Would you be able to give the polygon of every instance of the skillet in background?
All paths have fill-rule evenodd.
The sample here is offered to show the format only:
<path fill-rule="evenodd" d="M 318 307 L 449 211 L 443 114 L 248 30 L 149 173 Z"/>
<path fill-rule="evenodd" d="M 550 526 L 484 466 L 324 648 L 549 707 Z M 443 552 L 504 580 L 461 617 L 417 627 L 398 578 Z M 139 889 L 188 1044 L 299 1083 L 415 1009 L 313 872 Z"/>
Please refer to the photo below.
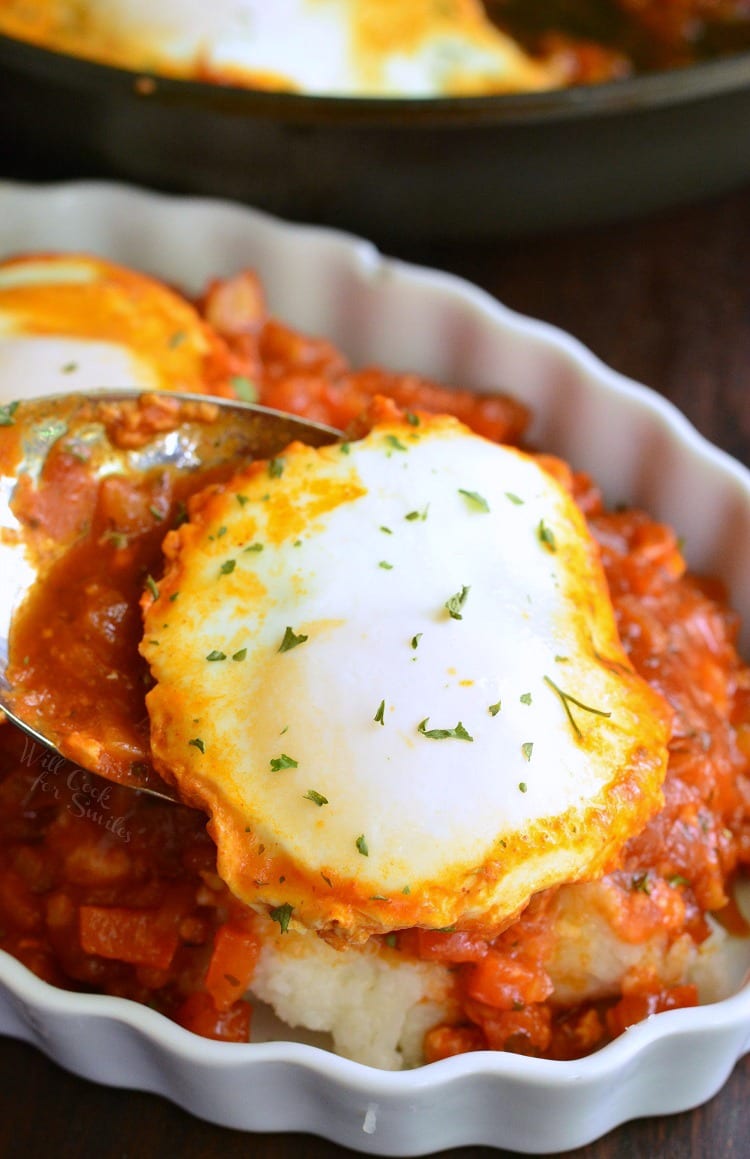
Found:
<path fill-rule="evenodd" d="M 89 62 L 0 36 L 0 171 L 6 176 L 39 180 L 75 177 L 116 178 L 162 190 L 233 198 L 288 218 L 347 228 L 374 238 L 444 239 L 474 236 L 512 236 L 634 215 L 725 191 L 750 179 L 750 53 L 601 85 L 534 94 L 453 99 L 345 99 L 270 93 L 148 76 Z"/>

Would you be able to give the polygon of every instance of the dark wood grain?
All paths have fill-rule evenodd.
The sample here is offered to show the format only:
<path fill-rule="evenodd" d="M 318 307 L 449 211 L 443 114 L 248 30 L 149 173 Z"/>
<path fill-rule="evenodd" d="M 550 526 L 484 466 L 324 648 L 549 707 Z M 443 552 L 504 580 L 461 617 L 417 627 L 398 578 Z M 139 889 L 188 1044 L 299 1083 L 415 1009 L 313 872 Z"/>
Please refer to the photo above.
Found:
<path fill-rule="evenodd" d="M 456 249 L 437 246 L 415 250 L 404 256 L 456 272 L 483 286 L 510 307 L 559 326 L 576 336 L 613 368 L 655 388 L 679 406 L 706 436 L 747 463 L 750 450 L 750 190 L 729 197 L 635 222 L 556 237 Z"/>
<path fill-rule="evenodd" d="M 164 1159 L 317 1159 L 353 1159 L 355 1152 L 310 1135 L 250 1135 L 205 1123 L 157 1096 L 136 1092 L 114 1091 L 77 1078 L 57 1067 L 30 1046 L 0 1039 L 0 1154 L 7 1159 Z M 740 1062 L 720 1094 L 704 1106 L 686 1114 L 629 1123 L 589 1146 L 565 1154 L 576 1159 L 747 1159 L 750 1130 L 750 1055 Z M 518 1153 L 475 1146 L 441 1151 L 439 1159 L 518 1159 Z"/>
<path fill-rule="evenodd" d="M 411 250 L 401 247 L 400 255 L 466 275 L 513 308 L 564 327 L 615 368 L 650 385 L 677 404 L 705 435 L 743 461 L 750 464 L 750 189 L 722 199 L 646 220 L 550 238 L 449 248 L 438 245 Z M 103 1159 L 145 1159 L 175 1154 L 187 1159 L 254 1155 L 255 1159 L 320 1159 L 354 1154 L 312 1136 L 247 1136 L 203 1123 L 155 1096 L 104 1089 L 68 1075 L 27 1045 L 0 1041 L 0 1155 L 29 1158 L 58 1155 Z M 707 1105 L 690 1113 L 626 1125 L 589 1147 L 570 1153 L 577 1159 L 701 1159 L 705 1156 L 742 1159 L 750 1153 L 750 1060 L 742 1060 L 721 1093 Z M 446 1159 L 466 1159 L 510 1153 L 471 1146 L 443 1153 Z"/>

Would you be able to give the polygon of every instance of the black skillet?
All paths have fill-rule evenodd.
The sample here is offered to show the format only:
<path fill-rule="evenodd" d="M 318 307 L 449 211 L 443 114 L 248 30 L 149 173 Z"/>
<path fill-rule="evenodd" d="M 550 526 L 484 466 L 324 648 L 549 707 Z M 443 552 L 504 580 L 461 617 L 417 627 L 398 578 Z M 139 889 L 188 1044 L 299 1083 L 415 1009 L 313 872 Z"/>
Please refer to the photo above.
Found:
<path fill-rule="evenodd" d="M 148 76 L 84 61 L 0 37 L 0 175 L 44 180 L 77 177 L 116 178 L 167 191 L 230 197 L 289 218 L 349 228 L 379 240 L 519 235 L 638 214 L 724 191 L 750 180 L 750 53 L 601 85 L 528 95 L 453 99 L 345 99 L 267 93 Z"/>

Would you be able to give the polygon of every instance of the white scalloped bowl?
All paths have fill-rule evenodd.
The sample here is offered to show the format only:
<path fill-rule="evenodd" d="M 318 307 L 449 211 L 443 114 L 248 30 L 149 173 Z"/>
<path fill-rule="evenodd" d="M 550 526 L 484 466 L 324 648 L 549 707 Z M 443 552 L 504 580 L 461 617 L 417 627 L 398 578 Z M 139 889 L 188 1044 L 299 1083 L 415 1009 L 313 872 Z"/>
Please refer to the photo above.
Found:
<path fill-rule="evenodd" d="M 533 441 L 594 474 L 610 503 L 628 499 L 672 524 L 684 538 L 691 566 L 723 575 L 747 626 L 750 619 L 750 472 L 705 441 L 677 410 L 657 395 L 609 370 L 572 337 L 507 310 L 482 291 L 453 277 L 382 258 L 370 244 L 323 229 L 290 226 L 253 211 L 212 201 L 179 200 L 112 185 L 79 184 L 41 188 L 0 183 L 0 254 L 42 249 L 89 250 L 158 275 L 193 292 L 210 277 L 251 265 L 263 278 L 272 309 L 292 324 L 332 339 L 357 363 L 374 362 L 484 389 L 501 385 L 533 406 Z M 379 1072 L 289 1037 L 241 1046 L 197 1038 L 145 1007 L 121 999 L 68 993 L 41 982 L 11 957 L 0 953 L 0 1031 L 34 1043 L 64 1067 L 97 1082 L 158 1092 L 207 1120 L 251 1132 L 308 1131 L 370 1154 L 408 1156 L 463 1145 L 488 1145 L 536 1154 L 582 1146 L 630 1118 L 682 1111 L 715 1095 L 740 1056 L 750 1048 L 750 986 L 741 986 L 750 964 L 750 945 L 733 964 L 738 988 L 732 996 L 704 1007 L 658 1014 L 583 1061 L 559 1062 L 488 1052 L 462 1055 L 408 1073 Z"/>

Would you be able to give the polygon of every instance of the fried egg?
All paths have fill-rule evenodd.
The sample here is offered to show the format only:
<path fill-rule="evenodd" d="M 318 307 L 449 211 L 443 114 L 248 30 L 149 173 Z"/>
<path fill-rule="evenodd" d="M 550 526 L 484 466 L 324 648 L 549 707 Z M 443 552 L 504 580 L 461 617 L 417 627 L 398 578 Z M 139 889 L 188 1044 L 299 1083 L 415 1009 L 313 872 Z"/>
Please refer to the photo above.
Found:
<path fill-rule="evenodd" d="M 217 0 L 210 4 L 195 0 L 108 0 L 107 4 L 81 0 L 0 0 L 0 31 L 75 54 L 134 69 L 256 87 L 345 96 L 397 96 L 418 97 L 501 92 L 545 88 L 560 81 L 549 66 L 531 59 L 518 45 L 489 21 L 479 0 L 296 0 Z"/>
<path fill-rule="evenodd" d="M 664 701 L 633 671 L 620 643 L 596 545 L 567 490 L 539 459 L 488 441 L 448 417 L 423 415 L 378 424 L 362 440 L 315 449 L 294 443 L 275 460 L 250 464 L 228 484 L 194 499 L 190 520 L 166 539 L 167 573 L 145 604 L 144 652 L 156 683 L 147 697 L 154 757 L 161 774 L 210 815 L 220 874 L 241 900 L 270 912 L 280 924 L 314 928 L 330 940 L 360 942 L 372 934 L 413 926 L 497 932 L 514 918 L 537 890 L 598 875 L 612 864 L 623 844 L 660 805 L 670 719 Z"/>
<path fill-rule="evenodd" d="M 0 263 L 0 400 L 106 387 L 139 387 L 145 390 L 174 389 L 190 392 L 234 393 L 228 388 L 228 353 L 224 344 L 185 299 L 153 279 L 97 258 L 83 255 L 54 254 L 10 259 Z"/>

